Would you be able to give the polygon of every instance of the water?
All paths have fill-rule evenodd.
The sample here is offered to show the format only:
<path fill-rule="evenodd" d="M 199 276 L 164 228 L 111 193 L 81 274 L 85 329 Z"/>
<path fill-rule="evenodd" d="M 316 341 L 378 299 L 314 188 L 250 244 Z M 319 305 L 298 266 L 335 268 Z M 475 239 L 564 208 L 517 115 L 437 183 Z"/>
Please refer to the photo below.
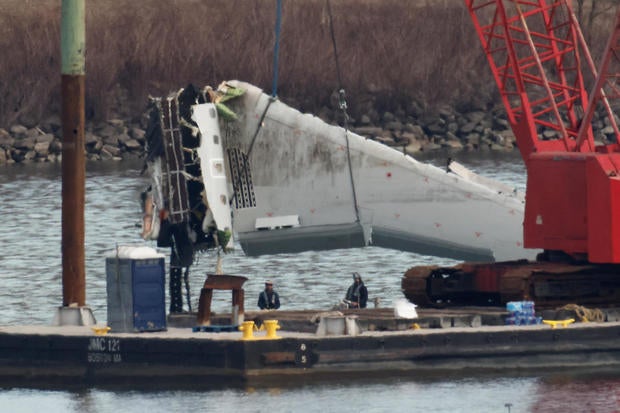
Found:
<path fill-rule="evenodd" d="M 67 390 L 9 389 L 0 390 L 0 412 L 37 412 L 44 409 L 49 412 L 161 412 L 197 410 L 250 412 L 277 411 L 291 412 L 344 411 L 390 412 L 394 411 L 463 412 L 508 412 L 545 412 L 566 411 L 609 412 L 620 410 L 620 373 L 573 375 L 557 372 L 521 377 L 511 377 L 501 374 L 495 377 L 435 377 L 328 383 L 260 388 L 158 390 L 85 388 Z M 4 219 L 0 236 L 0 278 L 2 282 L 0 324 L 49 324 L 54 310 L 62 301 L 60 246 L 61 222 L 61 173 L 59 165 L 33 164 L 4 167 L 0 176 L 0 216 Z M 252 309 L 265 278 L 273 279 L 280 294 L 283 308 L 294 309 L 308 308 L 325 309 L 342 298 L 354 270 L 361 273 L 369 289 L 370 298 L 381 298 L 383 306 L 389 306 L 392 299 L 400 297 L 400 278 L 406 269 L 414 265 L 431 264 L 453 264 L 451 260 L 371 247 L 360 249 L 284 254 L 259 257 L 245 257 L 240 249 L 223 257 L 223 268 L 226 273 L 246 276 L 246 308 Z M 137 195 L 147 184 L 147 179 L 139 174 L 141 164 L 135 162 L 89 163 L 87 167 L 86 200 L 86 246 L 87 300 L 99 322 L 106 322 L 105 258 L 118 245 L 143 245 L 137 225 L 142 219 Z M 459 153 L 455 158 L 476 171 L 523 189 L 525 184 L 523 165 L 517 153 L 503 154 L 493 153 L 484 156 Z M 212 253 L 202 255 L 190 274 L 194 308 L 206 273 L 215 270 L 216 257 Z M 228 310 L 229 295 L 215 293 L 213 307 L 216 312 Z M 424 159 L 440 166 L 445 166 L 447 155 L 431 155 Z"/>

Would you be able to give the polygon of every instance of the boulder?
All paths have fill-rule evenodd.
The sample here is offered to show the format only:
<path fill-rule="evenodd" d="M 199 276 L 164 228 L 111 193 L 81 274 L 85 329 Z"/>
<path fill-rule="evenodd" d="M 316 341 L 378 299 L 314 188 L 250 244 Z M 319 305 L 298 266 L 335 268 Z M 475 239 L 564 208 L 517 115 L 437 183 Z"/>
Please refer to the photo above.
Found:
<path fill-rule="evenodd" d="M 95 146 L 97 142 L 101 140 L 98 136 L 90 132 L 86 132 L 85 135 L 85 145 L 87 148 L 91 148 Z"/>
<path fill-rule="evenodd" d="M 55 138 L 55 136 L 54 135 L 50 133 L 45 133 L 47 134 L 40 135 L 35 138 L 35 143 L 51 143 Z"/>
<path fill-rule="evenodd" d="M 128 150 L 132 151 L 139 150 L 143 147 L 142 146 L 136 139 L 130 139 L 123 143 Z"/>
<path fill-rule="evenodd" d="M 145 131 L 140 128 L 134 127 L 130 129 L 129 134 L 131 137 L 141 143 L 144 143 L 145 139 Z"/>
<path fill-rule="evenodd" d="M 371 120 L 369 116 L 367 115 L 362 115 L 360 119 L 360 124 L 365 125 L 369 125 L 371 124 Z"/>
<path fill-rule="evenodd" d="M 386 122 L 385 127 L 387 129 L 394 131 L 401 131 L 403 128 L 403 124 L 399 121 L 389 121 L 391 122 Z"/>
<path fill-rule="evenodd" d="M 472 132 L 473 132 L 477 125 L 477 123 L 473 122 L 469 122 L 464 125 L 460 127 L 460 133 L 464 134 L 468 134 Z"/>
<path fill-rule="evenodd" d="M 15 140 L 13 137 L 11 137 L 7 131 L 3 129 L 0 129 L 0 148 L 2 148 L 9 149 L 7 148 L 13 147 Z"/>
<path fill-rule="evenodd" d="M 449 139 L 451 140 L 447 140 L 441 144 L 443 145 L 441 146 L 451 149 L 459 150 L 457 149 L 463 149 L 463 146 L 461 142 L 457 140 L 453 140 Z"/>
<path fill-rule="evenodd" d="M 405 153 L 415 153 L 419 152 L 422 148 L 422 144 L 420 142 L 413 140 L 415 141 L 410 141 L 408 145 L 405 148 Z"/>
<path fill-rule="evenodd" d="M 17 137 L 25 136 L 25 135 L 28 130 L 25 126 L 17 124 L 10 127 L 10 129 L 9 129 L 11 134 Z"/>
<path fill-rule="evenodd" d="M 379 127 L 369 126 L 364 126 L 362 127 L 358 127 L 353 129 L 353 132 L 359 134 L 359 135 L 370 136 L 376 136 L 380 135 L 383 131 L 383 129 Z"/>
<path fill-rule="evenodd" d="M 479 123 L 485 118 L 486 114 L 485 112 L 479 111 L 473 111 L 475 112 L 470 112 L 465 114 L 465 117 L 471 122 L 475 123 Z"/>
<path fill-rule="evenodd" d="M 14 143 L 14 147 L 21 150 L 31 150 L 34 148 L 35 142 L 35 137 L 24 137 L 26 138 L 16 139 Z"/>
<path fill-rule="evenodd" d="M 116 146 L 111 145 L 107 144 L 104 144 L 101 150 L 102 159 L 105 153 L 110 155 L 110 157 L 117 157 L 121 155 L 121 150 Z"/>
<path fill-rule="evenodd" d="M 387 111 L 383 113 L 382 119 L 384 123 L 387 123 L 393 121 L 396 119 L 393 113 Z"/>
<path fill-rule="evenodd" d="M 39 155 L 43 156 L 47 156 L 49 152 L 50 142 L 39 142 L 35 144 L 34 148 L 34 152 Z"/>

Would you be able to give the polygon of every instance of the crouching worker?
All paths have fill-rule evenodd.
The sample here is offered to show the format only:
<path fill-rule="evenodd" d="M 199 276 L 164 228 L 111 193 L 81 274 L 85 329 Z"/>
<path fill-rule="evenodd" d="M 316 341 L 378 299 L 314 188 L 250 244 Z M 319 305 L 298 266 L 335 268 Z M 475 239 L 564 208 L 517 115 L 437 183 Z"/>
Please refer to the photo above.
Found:
<path fill-rule="evenodd" d="M 359 273 L 355 272 L 354 271 L 353 276 L 354 281 L 352 285 L 348 288 L 345 299 L 345 304 L 346 302 L 349 308 L 366 308 L 367 303 L 368 295 L 367 289 L 364 284 Z"/>
<path fill-rule="evenodd" d="M 273 288 L 273 282 L 268 279 L 265 283 L 265 289 L 260 293 L 258 301 L 258 307 L 262 310 L 268 310 L 279 309 L 280 305 L 279 296 L 277 292 Z"/>

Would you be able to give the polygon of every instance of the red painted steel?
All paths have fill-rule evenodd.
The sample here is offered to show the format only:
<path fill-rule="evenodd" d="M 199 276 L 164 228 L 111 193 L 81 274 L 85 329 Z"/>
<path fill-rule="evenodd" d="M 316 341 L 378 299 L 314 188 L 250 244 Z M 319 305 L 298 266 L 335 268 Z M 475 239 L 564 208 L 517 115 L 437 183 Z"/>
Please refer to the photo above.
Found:
<path fill-rule="evenodd" d="M 528 173 L 524 229 L 524 245 L 528 248 L 562 251 L 595 263 L 620 263 L 620 223 L 614 211 L 620 211 L 620 146 L 616 143 L 596 146 L 591 121 L 596 110 L 602 107 L 619 143 L 620 135 L 609 100 L 620 96 L 620 5 L 618 9 L 615 24 L 591 93 L 586 89 L 584 69 L 594 70 L 594 66 L 569 0 L 465 0 L 492 72 L 497 84 Z"/>

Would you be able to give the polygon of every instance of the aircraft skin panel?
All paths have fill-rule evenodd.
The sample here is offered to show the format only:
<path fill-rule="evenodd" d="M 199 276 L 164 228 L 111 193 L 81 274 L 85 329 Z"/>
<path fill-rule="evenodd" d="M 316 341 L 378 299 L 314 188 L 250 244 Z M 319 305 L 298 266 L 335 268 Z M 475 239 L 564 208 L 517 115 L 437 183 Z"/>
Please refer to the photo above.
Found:
<path fill-rule="evenodd" d="M 205 193 L 202 197 L 206 197 L 209 211 L 216 226 L 219 230 L 232 232 L 232 222 L 229 198 L 229 190 L 224 159 L 224 153 L 216 108 L 212 103 L 192 105 L 192 118 L 198 126 L 200 131 L 200 144 L 196 150 L 201 162 L 201 173 L 205 188 Z M 212 224 L 208 218 L 203 220 L 203 229 L 205 233 Z M 227 246 L 232 247 L 233 240 L 231 236 Z"/>

